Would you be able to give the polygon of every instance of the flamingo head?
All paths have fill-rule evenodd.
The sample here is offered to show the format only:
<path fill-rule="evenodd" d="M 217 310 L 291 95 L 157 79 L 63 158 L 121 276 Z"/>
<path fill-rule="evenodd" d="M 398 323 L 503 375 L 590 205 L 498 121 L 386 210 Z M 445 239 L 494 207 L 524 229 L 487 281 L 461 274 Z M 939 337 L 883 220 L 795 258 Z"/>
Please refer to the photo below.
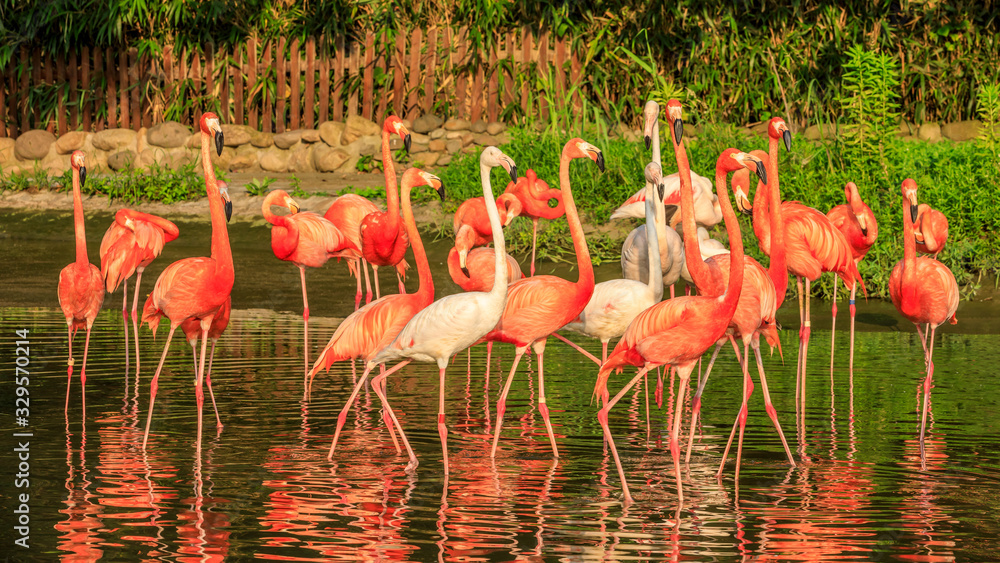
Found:
<path fill-rule="evenodd" d="M 646 101 L 643 111 L 644 125 L 643 129 L 645 146 L 648 151 L 651 147 L 652 136 L 654 133 L 654 127 L 657 121 L 659 110 L 659 106 L 657 102 L 653 100 Z"/>
<path fill-rule="evenodd" d="M 645 167 L 644 171 L 646 182 L 657 187 L 657 196 L 661 204 L 665 194 L 665 187 L 662 178 L 662 171 L 661 166 L 654 162 L 650 162 Z"/>
<path fill-rule="evenodd" d="M 750 171 L 746 169 L 740 169 L 732 176 L 731 185 L 736 203 L 738 209 L 743 213 L 747 214 L 752 213 L 752 205 L 749 198 L 750 182 Z"/>
<path fill-rule="evenodd" d="M 681 103 L 676 99 L 671 99 L 666 103 L 668 121 L 670 122 L 674 136 L 675 143 L 680 143 L 683 136 L 683 131 L 682 108 Z"/>
<path fill-rule="evenodd" d="M 915 181 L 907 177 L 902 184 L 902 195 L 910 203 L 910 214 L 912 222 L 916 222 L 918 214 L 917 193 L 917 186 Z"/>
<path fill-rule="evenodd" d="M 925 213 L 931 209 L 928 204 L 919 204 L 917 208 L 917 214 L 914 220 L 914 236 L 917 242 L 921 244 L 925 244 L 925 239 L 923 231 L 924 227 L 922 223 L 925 217 Z"/>
<path fill-rule="evenodd" d="M 227 182 L 221 180 L 217 182 L 218 187 L 224 206 L 227 222 L 231 220 L 233 209 L 232 202 L 229 195 Z"/>
<path fill-rule="evenodd" d="M 566 143 L 563 150 L 563 154 L 569 158 L 588 158 L 593 159 L 602 173 L 605 169 L 605 163 L 603 154 L 601 150 L 595 146 L 579 138 L 573 138 Z"/>
<path fill-rule="evenodd" d="M 769 121 L 768 132 L 769 136 L 776 139 L 782 139 L 787 151 L 791 151 L 791 133 L 784 120 L 779 117 L 774 117 Z"/>
<path fill-rule="evenodd" d="M 445 197 L 445 189 L 442 180 L 437 176 L 428 172 L 418 169 L 410 169 L 415 171 L 417 179 L 412 185 L 412 187 L 423 185 L 429 186 L 436 190 L 440 200 L 443 201 Z"/>
<path fill-rule="evenodd" d="M 398 134 L 402 141 L 408 154 L 411 147 L 411 135 L 400 118 L 394 115 L 390 115 L 385 119 L 383 129 L 386 132 L 390 134 Z"/>
<path fill-rule="evenodd" d="M 224 137 L 219 118 L 214 112 L 207 112 L 201 115 L 200 126 L 202 133 L 213 137 L 218 155 L 221 155 L 224 143 Z"/>
<path fill-rule="evenodd" d="M 480 160 L 480 164 L 489 168 L 500 166 L 507 171 L 512 181 L 516 183 L 517 179 L 517 173 L 515 161 L 505 154 L 498 148 L 494 146 L 490 146 L 485 148 L 481 154 Z"/>
<path fill-rule="evenodd" d="M 79 171 L 80 184 L 81 188 L 84 185 L 86 176 L 85 157 L 85 152 L 76 149 L 71 155 L 70 159 L 71 167 Z"/>
<path fill-rule="evenodd" d="M 858 188 L 854 182 L 847 182 L 845 186 L 845 193 L 846 199 L 851 209 L 857 220 L 863 236 L 867 236 L 868 227 L 867 220 L 867 215 L 865 212 L 865 205 L 859 194 Z"/>
<path fill-rule="evenodd" d="M 754 155 L 731 148 L 725 150 L 720 156 L 717 162 L 717 168 L 722 171 L 729 172 L 734 172 L 741 169 L 747 169 L 755 172 L 762 183 L 767 183 L 767 175 L 766 168 L 762 159 Z"/>
<path fill-rule="evenodd" d="M 496 201 L 498 208 L 503 208 L 505 212 L 505 218 L 503 226 L 506 227 L 511 223 L 513 219 L 520 215 L 523 209 L 523 207 L 519 199 L 514 194 L 506 193 L 497 197 Z"/>

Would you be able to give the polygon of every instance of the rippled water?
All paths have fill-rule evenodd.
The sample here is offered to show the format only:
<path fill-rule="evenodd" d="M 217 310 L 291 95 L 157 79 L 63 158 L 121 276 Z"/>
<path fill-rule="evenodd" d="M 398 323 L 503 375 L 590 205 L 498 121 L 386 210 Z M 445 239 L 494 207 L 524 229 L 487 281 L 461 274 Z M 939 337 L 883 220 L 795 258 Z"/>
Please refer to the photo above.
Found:
<path fill-rule="evenodd" d="M 337 418 L 352 388 L 352 367 L 345 363 L 318 377 L 310 401 L 303 398 L 301 318 L 291 312 L 301 307 L 294 268 L 269 256 L 266 228 L 231 227 L 239 269 L 233 322 L 219 344 L 212 374 L 224 428 L 217 436 L 209 403 L 205 411 L 206 428 L 198 454 L 190 349 L 175 341 L 160 382 L 148 449 L 141 449 L 151 374 L 163 344 L 142 331 L 143 372 L 138 379 L 126 373 L 120 314 L 106 309 L 96 323 L 87 373 L 87 416 L 82 420 L 79 379 L 73 380 L 68 417 L 58 409 L 65 403 L 65 324 L 54 302 L 57 271 L 72 259 L 72 247 L 59 254 L 43 250 L 44 240 L 66 240 L 44 215 L 14 215 L 2 261 L 10 291 L 0 312 L 0 389 L 7 453 L 15 447 L 14 390 L 15 330 L 30 330 L 31 551 L 13 547 L 13 454 L 3 456 L 0 496 L 5 522 L 0 528 L 0 552 L 18 560 L 246 560 L 627 560 L 980 561 L 997 559 L 1000 486 L 996 334 L 958 334 L 963 326 L 945 328 L 938 342 L 925 472 L 919 465 L 921 347 L 913 331 L 884 305 L 858 306 L 869 321 L 858 334 L 854 380 L 846 371 L 846 354 L 839 355 L 833 379 L 828 375 L 829 331 L 813 330 L 806 410 L 796 417 L 794 375 L 796 330 L 786 328 L 781 336 L 786 359 L 764 356 L 772 396 L 799 467 L 790 469 L 757 390 L 751 404 L 738 491 L 731 460 L 720 483 L 714 476 L 740 400 L 741 382 L 732 352 L 722 353 L 706 392 L 702 427 L 689 465 L 683 466 L 685 502 L 678 515 L 671 455 L 666 448 L 676 383 L 664 376 L 663 409 L 653 405 L 647 437 L 643 389 L 628 393 L 610 417 L 636 503 L 623 507 L 618 477 L 590 402 L 596 366 L 554 340 L 546 348 L 546 388 L 561 457 L 554 461 L 537 405 L 537 365 L 532 357 L 515 378 L 496 460 L 488 457 L 496 401 L 513 348 L 497 344 L 487 382 L 484 347 L 460 354 L 448 372 L 447 405 L 451 475 L 444 479 L 436 426 L 437 370 L 433 365 L 410 365 L 388 379 L 388 393 L 421 462 L 414 473 L 405 472 L 406 456 L 397 454 L 383 424 L 378 399 L 367 387 L 361 393 L 331 463 L 326 459 Z M 353 309 L 353 286 L 341 264 L 310 276 L 312 355 L 326 342 L 341 316 Z M 181 242 L 158 268 L 181 256 L 203 252 L 208 240 Z M 267 303 L 262 295 L 287 281 L 285 292 Z M 611 378 L 612 390 L 625 383 L 632 371 Z M 91 226 L 92 260 L 101 233 Z M 159 270 L 154 263 L 143 289 L 147 292 Z M 841 330 L 837 350 L 846 351 L 846 332 Z M 119 306 L 117 294 L 105 306 Z"/>

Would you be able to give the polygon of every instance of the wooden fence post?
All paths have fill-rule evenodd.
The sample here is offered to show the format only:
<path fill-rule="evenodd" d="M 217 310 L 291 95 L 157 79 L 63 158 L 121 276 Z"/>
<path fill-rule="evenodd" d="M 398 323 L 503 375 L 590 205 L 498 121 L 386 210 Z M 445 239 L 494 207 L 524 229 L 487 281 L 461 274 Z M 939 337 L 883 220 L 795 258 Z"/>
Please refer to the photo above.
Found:
<path fill-rule="evenodd" d="M 305 114 L 304 127 L 309 128 L 314 128 L 316 124 L 315 119 L 315 99 L 316 77 L 316 49 L 315 38 L 309 37 L 306 43 L 306 65 L 305 88 Z"/>
<path fill-rule="evenodd" d="M 301 116 L 300 95 L 301 74 L 300 69 L 300 42 L 297 37 L 292 40 L 289 53 L 290 63 L 290 99 L 291 103 L 290 116 L 290 129 L 295 130 L 299 129 L 301 124 L 300 117 Z"/>
<path fill-rule="evenodd" d="M 498 63 L 498 50 L 501 43 L 499 37 L 490 50 L 489 59 L 489 66 L 487 70 L 489 74 L 487 96 L 487 117 L 489 122 L 494 122 L 498 120 L 499 89 L 498 76 L 499 72 Z"/>
<path fill-rule="evenodd" d="M 330 120 L 330 92 L 331 88 L 330 81 L 330 47 L 329 42 L 326 38 L 320 37 L 320 52 L 319 69 L 320 73 L 319 84 L 319 113 L 317 125 Z"/>
<path fill-rule="evenodd" d="M 422 43 L 422 31 L 419 27 L 412 30 L 410 41 L 410 62 L 406 88 L 408 93 L 406 105 L 404 111 L 406 118 L 411 119 L 415 119 L 419 114 L 418 100 L 420 80 L 420 63 Z M 428 72 L 433 71 L 428 68 Z"/>
<path fill-rule="evenodd" d="M 406 42 L 405 34 L 400 31 L 396 33 L 395 44 L 395 50 L 392 63 L 393 79 L 393 113 L 398 116 L 404 114 L 405 105 L 403 100 L 404 90 L 404 65 Z"/>
<path fill-rule="evenodd" d="M 381 72 L 375 73 L 384 77 L 389 62 L 389 45 L 385 33 L 381 35 L 376 37 L 377 40 L 374 45 L 375 53 L 375 68 Z M 390 92 L 388 91 L 389 85 L 386 81 L 384 81 L 376 90 L 373 85 L 373 96 L 377 95 L 378 99 L 378 103 L 371 119 L 377 123 L 382 123 L 385 115 Z"/>
<path fill-rule="evenodd" d="M 467 69 L 465 69 L 467 49 L 467 29 L 463 27 L 459 31 L 457 39 L 458 43 L 458 47 L 457 62 L 453 71 L 456 78 L 456 107 L 453 112 L 453 116 L 461 118 L 468 115 L 465 108 L 467 81 Z"/>
<path fill-rule="evenodd" d="M 521 76 L 521 107 L 526 119 L 533 113 L 531 107 L 529 107 L 529 80 L 524 76 L 529 70 L 532 57 L 532 42 L 533 36 L 527 27 L 524 27 L 521 32 L 521 38 L 522 56 L 520 64 L 516 65 L 514 68 L 513 76 Z"/>
<path fill-rule="evenodd" d="M 285 115 L 286 99 L 286 81 L 285 56 L 286 40 L 284 36 L 280 37 L 274 58 L 275 62 L 276 80 L 276 100 L 275 133 L 284 133 L 287 116 Z"/>
<path fill-rule="evenodd" d="M 234 120 L 236 124 L 245 125 L 245 116 L 244 97 L 245 93 L 244 86 L 244 76 L 243 74 L 245 53 L 242 48 L 238 47 L 234 53 L 235 67 L 233 69 L 233 86 L 234 94 L 233 98 L 234 104 Z"/>
<path fill-rule="evenodd" d="M 142 122 L 140 100 L 141 78 L 138 53 L 137 48 L 131 48 L 128 52 L 129 67 L 128 72 L 131 92 L 131 120 L 133 128 L 137 130 L 142 126 Z"/>
<path fill-rule="evenodd" d="M 60 135 L 65 134 L 68 129 L 67 120 L 66 101 L 68 96 L 69 81 L 67 76 L 66 61 L 66 56 L 61 54 L 56 56 L 56 71 L 55 80 L 58 85 L 57 92 L 58 99 L 57 104 L 57 128 Z"/>
<path fill-rule="evenodd" d="M 343 97 L 346 92 L 344 66 L 347 56 L 344 36 L 339 36 L 336 38 L 335 51 L 336 58 L 334 66 L 334 70 L 333 85 L 334 89 L 333 96 L 333 121 L 343 121 L 344 102 Z"/>
<path fill-rule="evenodd" d="M 427 52 L 424 58 L 424 65 L 425 69 L 424 84 L 423 113 L 428 114 L 432 113 L 434 106 L 435 91 L 434 87 L 437 68 L 438 28 L 435 27 L 430 30 L 429 37 L 427 44 Z"/>
<path fill-rule="evenodd" d="M 278 93 L 268 88 L 264 87 L 263 91 L 264 95 L 263 122 L 263 131 L 271 133 L 273 129 L 273 118 L 274 98 Z M 268 42 L 265 47 L 262 62 L 264 67 L 263 70 L 269 76 L 276 73 L 274 60 L 272 57 L 272 43 Z M 266 84 L 269 80 L 262 81 Z"/>
<path fill-rule="evenodd" d="M 247 81 L 246 91 L 248 92 L 247 106 L 249 115 L 249 126 L 256 130 L 258 129 L 259 107 L 258 102 L 253 99 L 257 91 L 257 41 L 256 37 L 251 37 L 248 42 L 246 55 Z M 260 99 L 263 100 L 263 92 L 260 92 Z"/>
<path fill-rule="evenodd" d="M 373 80 L 374 66 L 374 34 L 369 31 L 366 35 L 364 49 L 364 57 L 363 84 L 362 89 L 363 93 L 362 114 L 366 119 L 373 119 L 373 88 L 374 84 Z"/>
<path fill-rule="evenodd" d="M 538 73 L 542 78 L 545 83 L 551 87 L 551 85 L 548 80 L 549 76 L 548 71 L 548 57 L 549 35 L 548 30 L 543 30 L 538 45 Z M 548 102 L 544 94 L 539 97 L 539 109 L 542 120 L 548 121 L 549 111 Z"/>
<path fill-rule="evenodd" d="M 357 82 L 357 77 L 360 65 L 360 56 L 361 46 L 355 38 L 351 45 L 351 49 L 349 65 L 349 72 L 350 80 L 355 83 Z M 356 86 L 350 89 L 347 111 L 347 116 L 358 115 L 358 87 Z M 345 87 L 348 79 L 345 75 Z"/>

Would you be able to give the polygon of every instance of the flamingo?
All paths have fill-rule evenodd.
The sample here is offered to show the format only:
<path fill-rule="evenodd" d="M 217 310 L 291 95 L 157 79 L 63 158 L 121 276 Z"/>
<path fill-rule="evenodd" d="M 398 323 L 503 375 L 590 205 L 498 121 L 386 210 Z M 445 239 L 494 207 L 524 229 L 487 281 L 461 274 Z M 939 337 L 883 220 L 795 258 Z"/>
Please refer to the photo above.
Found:
<path fill-rule="evenodd" d="M 926 204 L 919 204 L 917 211 L 917 218 L 914 224 L 914 234 L 916 242 L 916 250 L 921 253 L 932 254 L 935 259 L 944 248 L 948 237 L 948 221 L 944 214 Z"/>
<path fill-rule="evenodd" d="M 855 182 L 848 182 L 845 186 L 845 196 L 848 203 L 836 206 L 827 213 L 827 217 L 831 222 L 844 236 L 851 248 L 854 261 L 857 266 L 877 239 L 878 227 L 874 214 L 861 198 Z M 849 370 L 853 375 L 855 317 L 856 309 L 855 303 L 856 285 L 851 291 L 849 302 L 850 320 L 850 337 Z M 838 279 L 835 275 L 833 282 L 833 293 L 830 373 L 833 374 L 833 366 L 837 304 L 837 289 Z"/>
<path fill-rule="evenodd" d="M 224 139 L 218 116 L 212 112 L 205 112 L 200 119 L 201 143 L 201 155 L 212 226 L 211 257 L 186 258 L 172 263 L 162 272 L 145 304 L 142 319 L 155 331 L 161 318 L 165 315 L 170 321 L 170 327 L 162 355 L 150 386 L 150 403 L 143 440 L 143 450 L 147 443 L 159 377 L 175 330 L 186 320 L 193 319 L 198 321 L 201 331 L 202 346 L 199 366 L 196 371 L 195 386 L 198 419 L 197 432 L 199 448 L 203 424 L 202 409 L 204 401 L 203 378 L 209 330 L 224 303 L 229 299 L 235 277 L 231 249 L 226 225 L 232 210 L 231 202 L 224 203 L 211 161 L 210 148 L 213 138 L 217 154 L 221 155 Z"/>
<path fill-rule="evenodd" d="M 466 199 L 456 210 L 453 221 L 453 225 L 456 241 L 455 247 L 458 252 L 460 267 L 464 268 L 466 264 L 466 257 L 472 248 L 486 244 L 492 240 L 492 235 L 487 206 L 483 197 Z M 508 226 L 513 219 L 518 216 L 522 209 L 522 205 L 514 194 L 501 194 L 495 201 L 500 217 L 502 227 Z"/>
<path fill-rule="evenodd" d="M 309 372 L 309 343 L 308 332 L 309 310 L 305 280 L 305 267 L 318 268 L 324 266 L 328 259 L 351 244 L 334 224 L 318 214 L 309 212 L 299 212 L 299 205 L 283 190 L 273 190 L 265 198 L 262 205 L 262 212 L 265 220 L 273 226 L 271 230 L 271 246 L 275 256 L 282 260 L 291 262 L 299 268 L 302 288 L 303 302 L 305 373 Z M 281 216 L 276 215 L 271 211 L 272 206 L 286 207 L 292 214 Z"/>
<path fill-rule="evenodd" d="M 466 266 L 464 270 L 460 264 L 459 252 L 454 246 L 449 252 L 447 262 L 449 273 L 453 281 L 465 291 L 488 291 L 493 285 L 495 270 L 493 259 L 494 252 L 491 248 L 481 247 L 473 249 L 466 258 Z M 505 260 L 508 280 L 521 280 L 524 276 L 516 259 L 510 255 L 505 253 Z"/>
<path fill-rule="evenodd" d="M 926 374 L 923 386 L 923 405 L 920 434 L 920 448 L 922 467 L 925 463 L 924 439 L 934 367 L 932 359 L 935 332 L 937 327 L 950 320 L 951 324 L 957 324 L 956 312 L 959 301 L 959 291 L 954 275 L 945 265 L 933 258 L 916 255 L 916 245 L 914 223 L 917 218 L 917 184 L 909 178 L 902 182 L 903 207 L 903 231 L 904 257 L 894 267 L 890 275 L 889 288 L 891 300 L 902 316 L 914 323 L 923 344 L 924 335 L 920 334 L 920 324 L 929 324 L 929 343 L 925 346 Z"/>
<path fill-rule="evenodd" d="M 376 298 L 381 297 L 378 276 L 378 266 L 392 266 L 396 268 L 400 293 L 406 293 L 403 283 L 408 265 L 403 258 L 409 243 L 406 229 L 399 229 L 399 205 L 395 172 L 390 145 L 390 135 L 395 134 L 400 136 L 408 153 L 411 142 L 410 134 L 398 116 L 390 115 L 384 121 L 382 132 L 382 152 L 388 211 L 370 213 L 364 217 L 360 225 L 361 251 L 363 256 L 372 267 L 375 281 Z"/>
<path fill-rule="evenodd" d="M 218 340 L 228 326 L 231 314 L 231 298 L 227 298 L 216 314 L 209 328 L 208 337 L 212 343 L 209 355 L 208 367 L 205 378 L 217 423 L 217 429 L 221 432 L 223 425 L 220 418 L 212 386 L 211 376 L 214 357 L 214 351 Z M 199 319 L 189 318 L 181 323 L 180 328 L 184 333 L 193 353 L 196 373 L 198 369 L 198 359 L 197 346 L 201 331 Z"/>
<path fill-rule="evenodd" d="M 550 420 L 544 388 L 543 357 L 547 337 L 577 317 L 589 302 L 594 290 L 594 273 L 582 227 L 571 191 L 569 176 L 570 159 L 589 158 L 595 161 L 602 173 L 604 169 L 604 158 L 601 150 L 579 138 L 572 138 L 565 144 L 560 157 L 560 187 L 580 272 L 577 283 L 547 275 L 534 276 L 509 284 L 507 302 L 502 316 L 493 330 L 484 336 L 484 340 L 507 342 L 515 345 L 515 358 L 497 405 L 496 427 L 490 455 L 494 458 L 502 426 L 506 400 L 521 357 L 530 345 L 538 356 L 539 406 L 552 447 L 554 456 L 558 458 L 558 451 Z"/>
<path fill-rule="evenodd" d="M 408 470 L 417 467 L 417 459 L 384 394 L 384 379 L 412 361 L 436 362 L 439 369 L 439 398 L 438 431 L 442 446 L 445 476 L 449 473 L 447 442 L 447 428 L 445 424 L 445 376 L 450 357 L 473 344 L 495 327 L 503 312 L 508 290 L 507 270 L 504 265 L 506 255 L 500 217 L 493 195 L 489 174 L 491 168 L 501 166 L 508 172 L 512 179 L 517 179 L 515 162 L 496 147 L 485 148 L 480 157 L 480 174 L 486 208 L 489 217 L 494 245 L 494 279 L 490 291 L 474 291 L 446 296 L 418 312 L 390 343 L 368 360 L 365 371 L 356 385 L 344 409 L 343 418 L 370 372 L 376 365 L 398 360 L 403 360 L 375 377 L 372 384 L 397 428 L 409 454 Z"/>
<path fill-rule="evenodd" d="M 658 237 L 643 237 L 645 248 L 646 281 L 639 281 L 634 278 L 609 280 L 595 285 L 591 299 L 578 317 L 563 327 L 602 341 L 601 365 L 607 360 L 608 343 L 613 338 L 620 337 L 634 318 L 641 312 L 662 299 L 664 282 L 660 271 L 660 255 Z M 659 165 L 652 161 L 644 168 L 648 191 L 659 192 L 662 187 L 662 173 Z M 646 224 L 635 231 L 648 229 L 654 226 L 657 211 L 662 209 L 658 192 L 646 197 Z"/>
<path fill-rule="evenodd" d="M 363 270 L 367 289 L 366 304 L 371 302 L 372 294 L 367 267 L 367 263 L 361 252 L 362 244 L 360 230 L 361 223 L 366 216 L 379 211 L 377 206 L 365 198 L 356 194 L 349 193 L 338 197 L 329 207 L 324 216 L 329 221 L 346 237 L 350 244 L 336 256 L 347 259 L 350 271 L 355 275 L 357 282 L 357 289 L 355 297 L 355 312 L 359 308 L 362 295 L 361 276 Z"/>
<path fill-rule="evenodd" d="M 434 299 L 434 287 L 429 264 L 413 216 L 410 201 L 411 190 L 418 186 L 430 186 L 436 190 L 443 201 L 444 189 L 440 178 L 416 168 L 410 168 L 403 175 L 401 181 L 401 204 L 404 227 L 412 244 L 419 282 L 417 291 L 410 294 L 392 294 L 381 297 L 355 311 L 340 324 L 310 370 L 306 393 L 310 391 L 314 377 L 319 370 L 324 369 L 328 372 L 333 363 L 341 360 L 362 358 L 367 361 L 390 342 L 416 313 L 429 305 Z M 390 432 L 394 432 L 388 411 L 384 411 L 383 418 Z M 338 419 L 337 434 L 346 421 L 346 409 Z M 334 440 L 328 456 L 331 461 L 336 440 Z"/>
<path fill-rule="evenodd" d="M 549 188 L 546 182 L 537 178 L 536 173 L 531 169 L 527 169 L 526 176 L 517 179 L 506 187 L 505 192 L 513 194 L 518 198 L 522 205 L 521 216 L 530 217 L 533 223 L 532 256 L 530 268 L 530 276 L 534 276 L 538 223 L 539 219 L 554 220 L 566 214 L 561 191 Z M 556 206 L 549 206 L 552 200 L 556 201 Z"/>
<path fill-rule="evenodd" d="M 716 255 L 728 253 L 729 251 L 721 242 L 711 237 L 708 231 L 703 227 L 699 226 L 697 229 L 697 236 L 699 245 L 700 255 L 703 262 Z M 681 274 L 681 278 L 693 285 L 693 281 L 686 260 L 682 260 Z"/>
<path fill-rule="evenodd" d="M 728 198 L 728 189 L 725 182 L 727 173 L 743 168 L 756 167 L 758 173 L 766 182 L 766 173 L 760 159 L 734 149 L 727 149 L 719 157 L 716 167 L 716 187 L 730 241 L 731 255 L 731 269 L 726 292 L 719 297 L 697 296 L 683 296 L 660 302 L 640 313 L 630 325 L 607 360 L 600 368 L 595 387 L 595 394 L 603 398 L 607 396 L 607 381 L 612 371 L 628 365 L 642 366 L 637 375 L 598 411 L 598 418 L 615 460 L 622 487 L 625 503 L 631 503 L 632 499 L 618 453 L 608 423 L 608 415 L 611 409 L 651 368 L 661 365 L 675 366 L 680 380 L 670 437 L 670 450 L 673 458 L 679 505 L 683 503 L 679 457 L 678 435 L 683 406 L 684 393 L 679 390 L 685 387 L 699 358 L 723 336 L 736 309 L 743 283 L 744 259 L 742 239 L 738 223 Z"/>
<path fill-rule="evenodd" d="M 89 349 L 89 340 L 92 327 L 104 300 L 104 282 L 99 268 L 89 262 L 86 244 L 85 226 L 81 190 L 86 177 L 85 156 L 82 151 L 77 150 L 70 155 L 74 208 L 74 223 L 76 250 L 76 260 L 61 270 L 58 285 L 58 300 L 67 322 L 69 347 L 67 390 L 65 411 L 68 415 L 69 392 L 73 372 L 74 360 L 72 352 L 72 341 L 76 331 L 83 327 L 86 331 L 85 348 L 80 374 L 83 402 L 83 413 L 84 421 L 86 416 L 85 405 L 86 362 Z"/>
<path fill-rule="evenodd" d="M 126 366 L 127 372 L 129 360 L 127 297 L 127 279 L 136 274 L 137 276 L 131 314 L 134 335 L 136 375 L 140 370 L 138 338 L 138 301 L 142 272 L 162 251 L 165 244 L 178 238 L 179 230 L 173 222 L 157 216 L 128 209 L 121 209 L 115 214 L 115 219 L 105 233 L 100 247 L 101 271 L 108 293 L 114 293 L 120 284 L 124 284 L 122 314 L 124 323 Z"/>
<path fill-rule="evenodd" d="M 780 204 L 784 240 L 772 245 L 769 217 L 779 206 L 771 202 L 755 216 L 753 224 L 761 251 L 772 257 L 772 246 L 783 248 L 788 271 L 796 276 L 799 299 L 800 325 L 796 394 L 804 406 L 806 366 L 810 333 L 810 286 L 812 281 L 818 279 L 823 272 L 833 272 L 842 279 L 848 289 L 852 289 L 860 281 L 863 291 L 865 287 L 852 256 L 852 249 L 844 236 L 824 214 L 797 201 L 785 201 Z M 786 149 L 790 147 L 791 138 L 786 123 L 780 118 L 772 118 L 768 126 L 770 162 L 777 176 L 777 145 L 779 138 L 785 141 Z M 776 295 L 783 301 L 786 286 L 787 276 L 778 276 L 780 280 L 775 280 Z M 776 181 L 774 186 L 768 186 L 772 200 L 780 201 L 780 189 Z M 806 282 L 803 292 L 803 278 Z"/>

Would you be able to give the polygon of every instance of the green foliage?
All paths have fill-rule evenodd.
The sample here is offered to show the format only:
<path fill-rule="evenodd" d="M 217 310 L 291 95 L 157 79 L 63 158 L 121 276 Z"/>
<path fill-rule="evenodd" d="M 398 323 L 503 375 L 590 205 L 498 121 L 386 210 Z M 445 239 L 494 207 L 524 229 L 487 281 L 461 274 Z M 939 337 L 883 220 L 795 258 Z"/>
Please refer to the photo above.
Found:
<path fill-rule="evenodd" d="M 266 194 L 269 190 L 270 185 L 274 182 L 274 179 L 266 177 L 262 179 L 255 178 L 245 185 L 246 193 L 251 196 L 261 196 Z"/>
<path fill-rule="evenodd" d="M 885 177 L 888 173 L 886 149 L 895 137 L 900 117 L 897 91 L 900 85 L 898 60 L 887 55 L 866 50 L 862 45 L 855 45 L 847 51 L 847 60 L 844 64 L 841 103 L 848 124 L 842 128 L 840 139 L 843 145 L 843 156 L 864 170 L 871 168 L 880 168 Z M 870 180 L 866 175 L 861 180 Z"/>
<path fill-rule="evenodd" d="M 990 153 L 990 157 L 996 164 L 998 157 L 997 152 L 1000 145 L 1000 83 L 982 83 L 977 93 L 977 116 L 982 122 L 983 128 L 979 138 Z"/>
<path fill-rule="evenodd" d="M 365 173 L 370 172 L 375 169 L 375 168 L 378 163 L 376 163 L 372 155 L 362 155 L 358 160 L 355 165 L 355 169 L 359 172 Z"/>

